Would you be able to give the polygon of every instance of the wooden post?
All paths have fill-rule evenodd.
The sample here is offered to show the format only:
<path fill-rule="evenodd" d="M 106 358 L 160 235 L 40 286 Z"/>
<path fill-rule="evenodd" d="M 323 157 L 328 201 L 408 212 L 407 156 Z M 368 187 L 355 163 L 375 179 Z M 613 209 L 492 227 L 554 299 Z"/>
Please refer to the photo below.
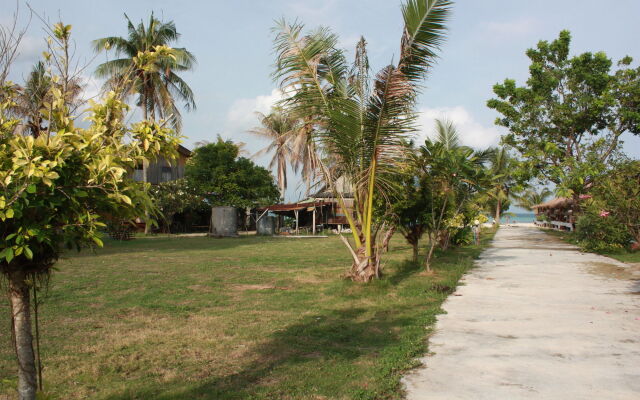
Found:
<path fill-rule="evenodd" d="M 296 223 L 295 225 L 296 229 L 296 234 L 299 234 L 299 210 L 294 210 L 294 212 L 296 219 Z"/>
<path fill-rule="evenodd" d="M 314 207 L 312 215 L 312 221 L 313 225 L 312 230 L 314 236 L 316 233 L 316 211 L 315 207 Z"/>

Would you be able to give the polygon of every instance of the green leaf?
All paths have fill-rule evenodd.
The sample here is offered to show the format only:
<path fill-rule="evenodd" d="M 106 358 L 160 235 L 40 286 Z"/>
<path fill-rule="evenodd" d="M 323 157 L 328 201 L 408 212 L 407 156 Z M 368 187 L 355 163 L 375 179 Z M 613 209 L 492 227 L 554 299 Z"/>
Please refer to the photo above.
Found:
<path fill-rule="evenodd" d="M 26 190 L 27 192 L 28 193 L 32 194 L 36 192 L 36 185 L 32 184 L 28 186 Z"/>
<path fill-rule="evenodd" d="M 33 253 L 31 249 L 27 246 L 25 246 L 24 249 L 25 257 L 26 255 L 27 259 L 32 260 L 33 258 Z"/>

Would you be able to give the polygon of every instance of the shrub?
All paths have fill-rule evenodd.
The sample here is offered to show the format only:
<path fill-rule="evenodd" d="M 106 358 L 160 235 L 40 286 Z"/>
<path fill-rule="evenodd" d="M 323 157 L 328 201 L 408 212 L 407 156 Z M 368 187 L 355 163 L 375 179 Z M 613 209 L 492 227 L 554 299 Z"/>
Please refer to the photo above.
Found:
<path fill-rule="evenodd" d="M 626 226 L 618 221 L 617 219 L 606 216 L 600 216 L 600 212 L 592 208 L 588 208 L 583 215 L 578 218 L 576 226 L 575 238 L 578 244 L 583 250 L 593 252 L 610 252 L 620 250 L 630 244 L 632 238 Z"/>

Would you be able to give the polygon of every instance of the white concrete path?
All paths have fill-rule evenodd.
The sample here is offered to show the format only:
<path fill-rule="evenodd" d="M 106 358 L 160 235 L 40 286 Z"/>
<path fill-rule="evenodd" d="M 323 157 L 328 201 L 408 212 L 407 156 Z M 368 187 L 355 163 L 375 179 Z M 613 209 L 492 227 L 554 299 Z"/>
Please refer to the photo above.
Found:
<path fill-rule="evenodd" d="M 580 252 L 575 248 L 533 227 L 505 227 L 498 230 L 492 247 L 483 253 L 475 269 L 463 278 L 463 284 L 443 305 L 447 313 L 439 316 L 434 333 L 429 340 L 429 348 L 432 353 L 421 360 L 425 365 L 403 378 L 409 400 L 553 399 L 572 400 L 583 399 L 640 400 L 640 279 L 640 269 L 605 257 Z"/>

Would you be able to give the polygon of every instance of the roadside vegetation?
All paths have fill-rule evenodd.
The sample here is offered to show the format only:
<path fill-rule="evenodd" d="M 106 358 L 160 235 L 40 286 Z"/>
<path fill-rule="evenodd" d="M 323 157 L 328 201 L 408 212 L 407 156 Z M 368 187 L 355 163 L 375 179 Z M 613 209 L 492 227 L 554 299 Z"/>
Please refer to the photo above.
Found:
<path fill-rule="evenodd" d="M 365 286 L 341 278 L 348 257 L 338 237 L 306 240 L 252 237 L 212 240 L 204 237 L 176 238 L 148 238 L 127 242 L 107 241 L 104 248 L 92 253 L 69 253 L 60 261 L 49 291 L 41 298 L 41 329 L 47 332 L 42 341 L 46 393 L 54 399 L 246 399 L 401 399 L 399 380 L 404 371 L 416 365 L 416 358 L 426 352 L 426 339 L 443 302 L 493 235 L 484 232 L 480 246 L 470 245 L 435 253 L 431 274 L 424 274 L 420 264 L 407 261 L 413 251 L 400 237 L 391 242 L 383 278 Z M 16 383 L 14 354 L 7 329 L 0 331 L 0 396 L 14 396 Z M 8 305 L 0 304 L 0 326 L 10 325 Z"/>

